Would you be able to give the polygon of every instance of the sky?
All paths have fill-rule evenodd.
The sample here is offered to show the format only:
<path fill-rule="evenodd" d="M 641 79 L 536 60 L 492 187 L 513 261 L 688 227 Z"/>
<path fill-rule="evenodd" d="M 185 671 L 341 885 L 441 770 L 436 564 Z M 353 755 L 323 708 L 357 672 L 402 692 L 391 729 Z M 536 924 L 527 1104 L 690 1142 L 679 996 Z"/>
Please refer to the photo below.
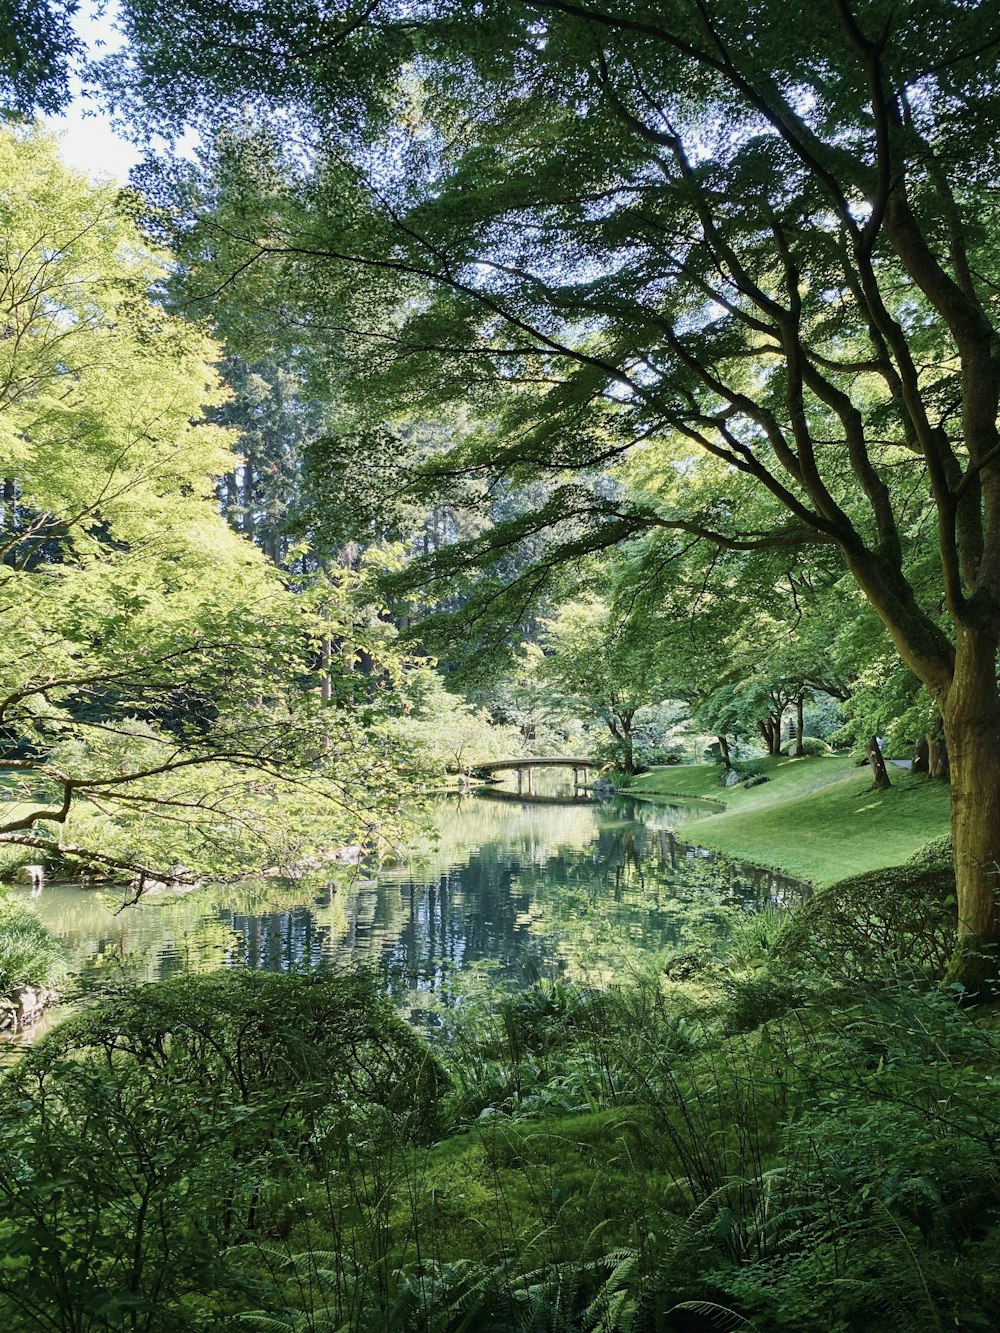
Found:
<path fill-rule="evenodd" d="M 97 104 L 82 99 L 80 81 L 74 77 L 71 84 L 72 102 L 62 115 L 44 117 L 43 122 L 59 137 L 63 159 L 71 166 L 85 172 L 95 180 L 116 179 L 124 182 L 130 169 L 140 158 L 139 150 L 112 130 L 109 116 L 104 112 L 92 114 Z M 84 0 L 74 20 L 74 26 L 91 52 L 96 53 L 103 42 L 105 50 L 114 49 L 121 45 L 121 39 L 113 28 L 115 5 L 109 5 L 103 16 L 97 17 L 93 0 Z"/>
<path fill-rule="evenodd" d="M 132 166 L 140 160 L 143 151 L 113 130 L 110 116 L 96 101 L 83 99 L 80 81 L 75 78 L 71 81 L 72 101 L 62 115 L 43 117 L 43 123 L 58 136 L 63 158 L 73 168 L 83 171 L 95 181 L 115 180 L 124 183 Z M 121 46 L 123 40 L 113 27 L 117 7 L 113 0 L 101 7 L 104 11 L 98 16 L 96 0 L 83 0 L 73 25 L 92 53 L 106 53 Z M 182 141 L 180 149 L 191 146 Z"/>

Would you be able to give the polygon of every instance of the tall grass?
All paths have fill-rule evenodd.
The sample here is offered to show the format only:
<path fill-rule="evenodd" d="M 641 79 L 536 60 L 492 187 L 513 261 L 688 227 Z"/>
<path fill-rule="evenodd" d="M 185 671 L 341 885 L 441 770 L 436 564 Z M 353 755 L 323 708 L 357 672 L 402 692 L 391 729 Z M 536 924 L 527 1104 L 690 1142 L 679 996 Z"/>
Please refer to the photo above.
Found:
<path fill-rule="evenodd" d="M 60 944 L 44 925 L 30 904 L 0 891 L 0 995 L 7 993 L 15 986 L 25 984 L 51 987 L 60 981 L 65 973 L 65 957 Z"/>

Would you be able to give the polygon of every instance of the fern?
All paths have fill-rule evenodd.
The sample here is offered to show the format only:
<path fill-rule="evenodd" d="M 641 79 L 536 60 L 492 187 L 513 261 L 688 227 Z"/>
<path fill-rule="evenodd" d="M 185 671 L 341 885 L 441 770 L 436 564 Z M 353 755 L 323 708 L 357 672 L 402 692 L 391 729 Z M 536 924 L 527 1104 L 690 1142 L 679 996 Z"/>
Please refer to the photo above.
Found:
<path fill-rule="evenodd" d="M 691 1300 L 677 1303 L 669 1313 L 680 1311 L 695 1313 L 714 1322 L 718 1328 L 729 1329 L 743 1326 L 750 1327 L 750 1321 L 736 1311 L 715 1302 L 704 1300 Z"/>
<path fill-rule="evenodd" d="M 239 1325 L 258 1330 L 262 1333 L 288 1333 L 288 1330 L 297 1328 L 298 1320 L 293 1316 L 291 1321 L 279 1319 L 260 1311 L 243 1312 L 235 1316 L 234 1322 Z"/>

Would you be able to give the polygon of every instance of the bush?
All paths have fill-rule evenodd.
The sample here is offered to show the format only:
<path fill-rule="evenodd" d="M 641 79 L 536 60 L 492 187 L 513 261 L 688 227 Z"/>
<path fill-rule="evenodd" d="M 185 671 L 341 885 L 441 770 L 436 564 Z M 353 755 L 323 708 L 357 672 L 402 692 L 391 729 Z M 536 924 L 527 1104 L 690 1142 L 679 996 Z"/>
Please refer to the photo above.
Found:
<path fill-rule="evenodd" d="M 229 969 L 205 976 L 189 976 L 135 988 L 108 999 L 99 1009 L 71 1017 L 34 1050 L 30 1058 L 43 1064 L 57 1057 L 100 1054 L 107 1060 L 126 1059 L 161 1070 L 167 1082 L 189 1085 L 193 1092 L 209 1080 L 215 1089 L 244 1103 L 270 1094 L 292 1097 L 306 1120 L 337 1114 L 348 1119 L 364 1118 L 375 1107 L 388 1111 L 419 1141 L 431 1140 L 440 1131 L 440 1100 L 445 1079 L 440 1066 L 426 1045 L 366 975 L 342 976 L 323 970 L 296 975 Z"/>
<path fill-rule="evenodd" d="M 937 980 L 942 977 L 953 950 L 956 933 L 954 872 L 950 864 L 912 865 L 883 869 L 852 877 L 818 892 L 792 912 L 775 952 L 785 962 L 801 972 L 815 967 L 839 977 L 865 979 L 894 967 L 907 971 L 915 967 Z"/>
<path fill-rule="evenodd" d="M 10 845 L 0 846 L 0 882 L 7 883 L 12 883 L 16 881 L 22 868 L 29 864 L 37 863 L 43 858 L 37 849 Z"/>
<path fill-rule="evenodd" d="M 566 1044 L 578 1036 L 580 1024 L 590 1012 L 592 1000 L 588 992 L 561 980 L 550 983 L 540 982 L 503 1000 L 500 1005 L 500 1012 L 512 1051 L 526 1051 L 542 1053 Z"/>
<path fill-rule="evenodd" d="M 807 999 L 808 989 L 803 979 L 767 968 L 759 972 L 723 978 L 721 984 L 724 1000 L 724 1006 L 721 1015 L 723 1030 L 731 1035 L 749 1032 L 800 1007 Z"/>
<path fill-rule="evenodd" d="M 763 760 L 741 760 L 734 763 L 730 770 L 720 769 L 716 779 L 720 786 L 735 785 L 732 780 L 732 775 L 736 775 L 740 785 L 753 786 L 768 780 L 767 767 Z"/>
<path fill-rule="evenodd" d="M 0 1118 L 18 1130 L 0 1137 L 0 1234 L 4 1239 L 4 1261 L 0 1268 L 0 1326 L 12 1333 L 78 1328 L 159 1333 L 226 1327 L 232 1306 L 258 1298 L 262 1270 L 243 1275 L 237 1258 L 244 1249 L 283 1237 L 299 1222 L 308 1191 L 344 1191 L 356 1219 L 366 1202 L 350 1195 L 368 1162 L 380 1167 L 381 1178 L 364 1177 L 367 1197 L 381 1200 L 390 1164 L 439 1134 L 444 1074 L 433 1054 L 366 977 L 319 973 L 284 975 L 236 970 L 151 984 L 109 999 L 101 1010 L 74 1016 L 29 1050 L 0 1082 Z"/>
<path fill-rule="evenodd" d="M 635 751 L 635 762 L 646 768 L 667 765 L 677 765 L 683 762 L 683 757 L 678 751 L 659 748 L 653 748 L 637 747 Z"/>
<path fill-rule="evenodd" d="M 16 985 L 28 985 L 50 987 L 62 979 L 65 971 L 65 959 L 61 945 L 44 925 L 31 905 L 8 894 L 0 894 L 0 996 L 7 994 Z"/>
<path fill-rule="evenodd" d="M 943 835 L 931 840 L 920 848 L 907 860 L 906 865 L 918 867 L 948 869 L 953 866 L 953 845 L 950 835 Z"/>
<path fill-rule="evenodd" d="M 804 756 L 811 757 L 826 755 L 831 753 L 830 746 L 823 740 L 813 736 L 804 736 L 802 746 Z M 793 755 L 796 749 L 796 738 L 791 738 L 782 746 L 781 753 L 785 755 Z"/>

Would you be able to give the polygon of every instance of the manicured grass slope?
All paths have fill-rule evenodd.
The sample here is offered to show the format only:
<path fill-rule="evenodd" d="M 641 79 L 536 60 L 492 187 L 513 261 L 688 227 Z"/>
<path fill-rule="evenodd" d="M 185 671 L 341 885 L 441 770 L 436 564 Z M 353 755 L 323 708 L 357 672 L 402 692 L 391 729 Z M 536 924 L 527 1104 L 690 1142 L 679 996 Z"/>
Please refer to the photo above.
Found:
<path fill-rule="evenodd" d="M 717 766 L 703 765 L 659 769 L 638 779 L 629 793 L 639 796 L 668 795 L 710 797 L 725 803 L 725 812 L 683 824 L 678 833 L 688 841 L 823 885 L 866 871 L 900 864 L 931 839 L 947 834 L 950 828 L 950 792 L 947 784 L 891 769 L 892 789 L 883 793 L 872 792 L 870 772 L 844 757 L 782 758 L 764 760 L 770 781 L 747 790 L 719 788 Z"/>

